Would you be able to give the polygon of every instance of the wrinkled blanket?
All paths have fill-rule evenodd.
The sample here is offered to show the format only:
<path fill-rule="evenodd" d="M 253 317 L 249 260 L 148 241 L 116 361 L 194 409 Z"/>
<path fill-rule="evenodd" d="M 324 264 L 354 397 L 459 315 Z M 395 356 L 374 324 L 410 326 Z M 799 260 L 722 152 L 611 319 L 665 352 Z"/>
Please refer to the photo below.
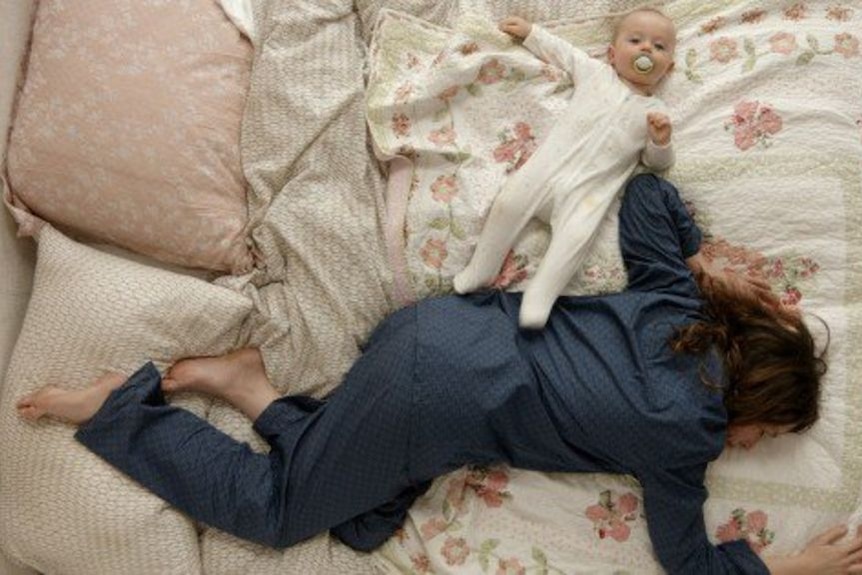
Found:
<path fill-rule="evenodd" d="M 708 535 L 716 542 L 744 537 L 759 554 L 788 553 L 803 546 L 811 536 L 835 523 L 860 521 L 862 370 L 855 348 L 862 339 L 862 278 L 855 263 L 862 254 L 862 104 L 861 75 L 862 9 L 848 2 L 795 2 L 674 0 L 663 5 L 680 30 L 675 72 L 661 92 L 673 118 L 678 162 L 666 176 L 678 186 L 707 237 L 706 253 L 721 263 L 770 282 L 785 303 L 826 320 L 832 335 L 821 421 L 808 434 L 763 442 L 750 452 L 729 451 L 712 467 L 707 481 L 711 496 L 705 508 Z M 377 155 L 389 164 L 387 239 L 398 298 L 403 301 L 451 291 L 451 277 L 467 262 L 493 195 L 506 176 L 525 161 L 552 122 L 572 82 L 497 32 L 487 17 L 465 13 L 441 27 L 399 12 L 383 12 L 372 46 L 367 108 Z M 541 474 L 503 468 L 464 469 L 442 479 L 413 507 L 407 527 L 380 552 L 394 573 L 468 573 L 515 572 L 566 573 L 661 572 L 651 553 L 638 483 L 626 476 Z M 611 215 L 587 265 L 571 288 L 595 293 L 618 286 Z M 498 279 L 498 287 L 522 290 L 542 250 L 544 230 L 537 226 L 524 234 Z M 550 30 L 601 58 L 609 33 L 608 20 L 549 22 Z M 811 326 L 825 345 L 824 328 L 810 315 Z"/>

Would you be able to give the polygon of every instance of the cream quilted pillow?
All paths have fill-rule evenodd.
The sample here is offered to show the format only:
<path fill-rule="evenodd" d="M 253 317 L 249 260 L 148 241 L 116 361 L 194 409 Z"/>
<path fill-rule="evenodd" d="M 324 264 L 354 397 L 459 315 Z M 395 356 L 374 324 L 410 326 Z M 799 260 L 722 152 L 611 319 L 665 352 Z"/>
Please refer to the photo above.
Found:
<path fill-rule="evenodd" d="M 108 370 L 130 373 L 150 358 L 162 369 L 178 357 L 223 353 L 237 345 L 244 320 L 252 308 L 250 301 L 235 292 L 192 277 L 143 265 L 78 244 L 47 225 L 41 232 L 33 294 L 6 378 L 7 386 L 0 401 L 0 546 L 10 557 L 44 572 L 67 575 L 162 574 L 188 575 L 201 572 L 198 538 L 194 523 L 99 459 L 73 439 L 74 427 L 52 421 L 28 422 L 18 418 L 14 406 L 17 398 L 49 382 L 78 389 Z M 200 396 L 190 396 L 176 401 L 203 416 L 208 405 Z"/>
<path fill-rule="evenodd" d="M 115 244 L 165 261 L 188 266 L 239 273 L 251 270 L 253 260 L 248 243 L 246 188 L 240 165 L 239 139 L 253 50 L 214 0 L 89 0 L 85 2 L 39 1 L 26 77 L 19 100 L 8 152 L 8 174 L 16 205 L 25 206 L 36 216 L 78 236 Z M 32 216 L 16 211 L 24 233 L 36 227 Z"/>

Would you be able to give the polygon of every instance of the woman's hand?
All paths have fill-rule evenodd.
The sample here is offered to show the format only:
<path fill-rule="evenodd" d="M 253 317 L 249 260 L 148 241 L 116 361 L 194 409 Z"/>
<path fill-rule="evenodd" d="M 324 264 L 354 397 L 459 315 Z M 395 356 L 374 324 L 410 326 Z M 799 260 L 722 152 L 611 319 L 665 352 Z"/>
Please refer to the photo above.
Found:
<path fill-rule="evenodd" d="M 806 574 L 829 575 L 841 575 L 862 573 L 862 526 L 857 528 L 855 537 L 846 542 L 838 543 L 849 532 L 846 526 L 840 525 L 830 529 L 811 540 L 800 554 L 790 557 L 768 557 L 764 560 L 772 575 L 801 575 Z"/>
<path fill-rule="evenodd" d="M 686 262 L 700 283 L 699 276 L 706 276 L 712 281 L 721 283 L 730 291 L 745 299 L 757 299 L 780 311 L 780 300 L 776 297 L 767 281 L 761 278 L 754 277 L 727 269 L 722 269 L 709 260 L 700 251 L 693 256 L 687 258 Z"/>
<path fill-rule="evenodd" d="M 526 38 L 530 33 L 532 29 L 532 24 L 524 19 L 516 16 L 511 16 L 502 20 L 499 24 L 499 29 L 511 36 L 522 39 Z"/>
<path fill-rule="evenodd" d="M 655 145 L 664 146 L 670 142 L 672 130 L 672 126 L 670 118 L 666 114 L 655 112 L 651 112 L 647 114 L 648 132 L 650 138 Z"/>

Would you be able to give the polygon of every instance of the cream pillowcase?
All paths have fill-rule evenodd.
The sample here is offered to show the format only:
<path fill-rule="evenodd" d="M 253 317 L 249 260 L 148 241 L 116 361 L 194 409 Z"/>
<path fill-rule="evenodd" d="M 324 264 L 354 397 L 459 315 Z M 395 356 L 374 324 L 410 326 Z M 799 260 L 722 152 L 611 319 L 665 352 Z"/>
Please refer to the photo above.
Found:
<path fill-rule="evenodd" d="M 18 417 L 14 405 L 19 397 L 48 383 L 78 389 L 109 370 L 130 374 L 148 359 L 163 369 L 180 357 L 221 354 L 238 346 L 252 302 L 233 291 L 187 276 L 139 264 L 74 242 L 47 225 L 40 233 L 33 293 L 6 377 L 6 387 L 0 400 L 0 518 L 0 547 L 11 558 L 46 573 L 81 574 L 104 573 L 185 574 L 201 572 L 198 536 L 193 522 L 86 450 L 73 439 L 74 427 L 53 421 L 26 422 Z M 204 416 L 208 403 L 200 396 L 189 396 L 176 402 Z"/>

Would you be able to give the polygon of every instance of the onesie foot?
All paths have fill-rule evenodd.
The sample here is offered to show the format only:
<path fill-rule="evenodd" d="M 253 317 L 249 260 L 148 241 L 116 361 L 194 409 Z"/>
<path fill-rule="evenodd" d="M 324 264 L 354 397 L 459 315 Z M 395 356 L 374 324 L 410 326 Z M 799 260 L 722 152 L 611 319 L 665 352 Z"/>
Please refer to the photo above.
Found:
<path fill-rule="evenodd" d="M 475 281 L 474 276 L 469 267 L 463 270 L 453 278 L 453 287 L 456 293 L 461 294 L 466 294 L 474 292 L 484 286 L 482 283 Z"/>
<path fill-rule="evenodd" d="M 533 330 L 540 330 L 545 326 L 549 317 L 552 305 L 542 305 L 530 301 L 525 297 L 522 301 L 522 305 L 520 309 L 519 318 L 519 325 L 522 329 Z"/>

